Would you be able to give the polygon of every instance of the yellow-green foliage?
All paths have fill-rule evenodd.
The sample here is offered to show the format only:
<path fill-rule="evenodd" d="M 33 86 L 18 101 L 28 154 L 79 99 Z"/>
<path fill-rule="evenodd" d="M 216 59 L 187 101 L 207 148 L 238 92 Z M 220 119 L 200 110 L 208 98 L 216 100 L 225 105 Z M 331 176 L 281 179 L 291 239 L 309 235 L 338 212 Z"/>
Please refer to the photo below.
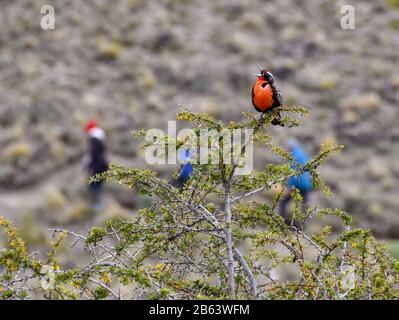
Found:
<path fill-rule="evenodd" d="M 154 75 L 149 71 L 151 70 L 146 70 L 146 71 L 142 73 L 142 74 L 139 78 L 141 82 L 142 87 L 147 90 L 151 89 L 154 87 L 156 83 Z"/>
<path fill-rule="evenodd" d="M 22 239 L 26 241 L 29 245 L 41 245 L 46 244 L 46 234 L 42 231 L 37 223 L 33 220 L 33 216 L 31 214 L 27 214 L 23 217 L 21 226 L 19 230 L 19 234 L 20 234 Z"/>
<path fill-rule="evenodd" d="M 397 240 L 385 240 L 384 242 L 386 243 L 387 249 L 390 254 L 397 259 L 399 259 L 399 241 Z"/>
<path fill-rule="evenodd" d="M 67 222 L 74 222 L 82 220 L 88 217 L 89 217 L 92 212 L 91 208 L 90 207 L 87 203 L 82 202 L 78 202 L 71 208 L 69 214 L 68 213 L 69 221 Z"/>
<path fill-rule="evenodd" d="M 399 28 L 399 19 L 394 20 L 390 21 L 390 24 L 391 28 L 396 29 L 394 30 L 398 30 Z"/>
<path fill-rule="evenodd" d="M 65 157 L 65 148 L 63 144 L 58 141 L 53 141 L 55 142 L 51 143 L 51 147 L 50 152 L 52 157 L 57 160 L 59 161 L 64 159 Z"/>
<path fill-rule="evenodd" d="M 15 160 L 21 158 L 28 158 L 32 153 L 32 149 L 30 145 L 28 143 L 24 142 L 20 142 L 9 147 L 6 151 L 7 157 L 12 160 Z"/>
<path fill-rule="evenodd" d="M 391 7 L 397 9 L 395 8 L 399 8 L 399 0 L 387 0 L 387 2 L 389 5 Z"/>
<path fill-rule="evenodd" d="M 118 42 L 110 40 L 104 39 L 97 39 L 96 43 L 100 56 L 105 59 L 112 59 L 110 60 L 116 59 L 121 55 L 123 48 L 122 44 Z"/>
<path fill-rule="evenodd" d="M 41 267 L 40 263 L 30 256 L 27 251 L 25 242 L 20 238 L 16 230 L 9 221 L 0 216 L 0 228 L 5 234 L 7 238 L 7 247 L 0 251 L 0 266 L 4 268 L 0 277 L 0 298 L 6 299 L 17 298 L 23 298 L 27 297 L 27 292 L 24 290 L 19 290 L 12 285 L 12 280 L 16 273 L 25 271 L 26 270 L 30 270 L 33 274 L 38 273 Z"/>
<path fill-rule="evenodd" d="M 296 164 L 287 150 L 274 144 L 269 132 L 270 125 L 280 110 L 285 128 L 300 125 L 302 116 L 309 114 L 303 107 L 284 107 L 259 117 L 246 113 L 243 121 L 225 124 L 208 114 L 195 113 L 186 109 L 177 115 L 178 119 L 193 121 L 197 135 L 200 127 L 220 131 L 237 128 L 251 128 L 254 132 L 254 141 L 259 147 L 281 159 L 281 164 L 270 163 L 262 170 L 244 176 L 234 175 L 239 163 L 193 164 L 194 172 L 182 190 L 176 189 L 150 169 L 140 168 L 126 168 L 111 163 L 109 172 L 93 177 L 93 181 L 104 179 L 118 182 L 152 199 L 147 208 L 142 208 L 137 216 L 129 218 L 120 217 L 109 220 L 105 226 L 91 228 L 87 235 L 59 229 L 52 231 L 55 238 L 46 263 L 38 262 L 28 253 L 24 243 L 6 220 L 0 218 L 0 225 L 5 231 L 8 241 L 7 249 L 0 252 L 0 266 L 7 270 L 0 276 L 0 297 L 7 299 L 25 299 L 28 293 L 14 281 L 16 275 L 36 279 L 29 291 L 44 298 L 73 299 L 84 296 L 89 299 L 139 299 L 143 294 L 150 299 L 391 299 L 398 299 L 399 262 L 388 254 L 384 245 L 374 239 L 370 231 L 353 228 L 351 215 L 339 209 L 305 206 L 300 192 L 294 188 L 290 191 L 294 201 L 291 220 L 282 218 L 278 211 L 279 203 L 284 195 L 284 188 L 275 188 L 293 177 L 308 171 L 312 175 L 314 187 L 330 194 L 318 170 L 331 156 L 343 148 L 329 139 L 321 145 L 318 153 L 305 165 Z M 72 242 L 73 246 L 83 247 L 90 257 L 84 264 L 72 269 L 63 269 L 57 261 L 57 249 L 61 249 L 65 239 Z M 328 223 L 317 230 L 308 230 L 307 226 L 315 219 L 326 215 L 340 222 L 340 228 L 335 231 Z M 288 267 L 293 277 L 289 279 L 273 279 L 272 273 Z M 278 189 L 266 199 L 261 192 Z M 144 131 L 135 132 L 136 137 L 144 137 Z M 224 151 L 220 148 L 217 152 L 220 157 Z M 145 142 L 143 147 L 148 146 L 153 142 Z M 195 141 L 191 147 L 199 147 Z M 171 143 L 169 136 L 165 141 Z"/>
<path fill-rule="evenodd" d="M 61 191 L 55 188 L 52 188 L 46 192 L 46 200 L 48 209 L 53 210 L 60 209 L 64 207 L 66 200 L 64 196 Z"/>

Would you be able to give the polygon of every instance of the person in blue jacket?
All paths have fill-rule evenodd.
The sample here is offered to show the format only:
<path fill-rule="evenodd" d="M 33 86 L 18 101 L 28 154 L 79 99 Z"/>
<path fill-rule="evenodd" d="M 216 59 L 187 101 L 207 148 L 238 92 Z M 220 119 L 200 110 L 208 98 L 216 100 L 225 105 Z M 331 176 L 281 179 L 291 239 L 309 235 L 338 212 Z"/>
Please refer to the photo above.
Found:
<path fill-rule="evenodd" d="M 294 188 L 298 189 L 303 199 L 303 205 L 307 204 L 309 199 L 309 195 L 313 188 L 312 185 L 312 178 L 309 172 L 305 172 L 297 176 L 291 176 L 288 180 L 287 184 L 288 188 L 288 192 L 281 202 L 280 205 L 280 213 L 282 217 L 284 217 L 287 222 L 290 222 L 291 220 L 287 211 L 287 207 L 289 203 L 292 199 L 291 193 L 291 189 Z M 297 169 L 301 168 L 309 162 L 311 158 L 302 147 L 300 143 L 294 140 L 290 140 L 288 143 L 288 148 L 295 162 L 292 168 Z"/>
<path fill-rule="evenodd" d="M 193 167 L 191 163 L 190 162 L 191 158 L 191 154 L 189 150 L 187 149 L 181 152 L 179 156 L 179 161 L 183 164 L 180 170 L 179 174 L 177 178 L 172 178 L 169 182 L 172 186 L 180 190 L 182 190 L 184 186 L 193 174 Z"/>

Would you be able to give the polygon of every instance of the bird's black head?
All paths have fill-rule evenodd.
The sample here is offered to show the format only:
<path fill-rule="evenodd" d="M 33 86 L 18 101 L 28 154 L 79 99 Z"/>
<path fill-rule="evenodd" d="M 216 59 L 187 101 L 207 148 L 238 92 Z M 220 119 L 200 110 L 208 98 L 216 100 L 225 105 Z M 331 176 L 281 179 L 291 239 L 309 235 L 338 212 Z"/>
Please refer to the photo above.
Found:
<path fill-rule="evenodd" d="M 267 83 L 274 84 L 274 78 L 272 74 L 262 67 L 258 65 L 257 66 L 261 72 L 253 75 L 259 76 L 257 77 L 261 80 L 263 80 L 267 82 Z"/>
<path fill-rule="evenodd" d="M 263 79 L 267 82 L 271 84 L 275 83 L 274 82 L 274 78 L 272 74 L 264 69 L 262 69 L 260 74 Z"/>

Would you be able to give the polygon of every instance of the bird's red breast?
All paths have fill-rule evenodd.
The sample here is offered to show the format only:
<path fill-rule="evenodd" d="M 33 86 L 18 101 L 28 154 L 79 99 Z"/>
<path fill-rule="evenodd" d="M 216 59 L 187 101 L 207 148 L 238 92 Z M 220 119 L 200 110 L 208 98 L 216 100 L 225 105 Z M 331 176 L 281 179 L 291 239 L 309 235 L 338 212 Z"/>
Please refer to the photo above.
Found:
<path fill-rule="evenodd" d="M 273 107 L 274 103 L 273 96 L 273 92 L 271 86 L 261 77 L 260 76 L 254 85 L 252 91 L 252 101 L 254 106 L 257 111 L 261 112 L 265 112 Z"/>

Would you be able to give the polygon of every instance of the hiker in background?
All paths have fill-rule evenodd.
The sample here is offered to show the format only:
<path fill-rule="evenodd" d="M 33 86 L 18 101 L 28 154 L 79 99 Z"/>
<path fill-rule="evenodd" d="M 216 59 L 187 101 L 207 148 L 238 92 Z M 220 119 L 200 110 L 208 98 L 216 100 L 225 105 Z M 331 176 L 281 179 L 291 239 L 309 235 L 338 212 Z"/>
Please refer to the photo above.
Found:
<path fill-rule="evenodd" d="M 282 200 L 280 204 L 280 214 L 286 221 L 289 225 L 291 222 L 291 218 L 287 211 L 287 207 L 289 203 L 292 199 L 291 192 L 293 187 L 298 189 L 303 199 L 303 205 L 306 206 L 309 200 L 309 195 L 313 188 L 312 185 L 312 180 L 311 176 L 309 172 L 305 172 L 300 175 L 289 177 L 287 184 L 288 188 L 287 193 Z M 302 147 L 300 143 L 294 140 L 288 140 L 288 148 L 296 164 L 291 167 L 295 169 L 299 166 L 299 168 L 307 164 L 311 159 L 311 158 Z M 294 225 L 298 226 L 298 224 L 294 222 Z"/>
<path fill-rule="evenodd" d="M 178 154 L 178 159 L 182 164 L 182 165 L 178 173 L 178 177 L 176 178 L 172 178 L 169 180 L 169 184 L 178 189 L 181 191 L 182 190 L 184 186 L 190 178 L 193 172 L 193 168 L 190 162 L 191 158 L 191 156 L 190 152 L 188 149 L 181 151 L 179 155 Z"/>
<path fill-rule="evenodd" d="M 105 152 L 105 139 L 106 135 L 103 129 L 100 128 L 95 120 L 90 120 L 86 125 L 85 130 L 88 136 L 88 151 L 84 157 L 83 161 L 89 177 L 102 173 L 108 170 L 108 163 L 106 159 Z M 101 199 L 103 188 L 102 181 L 98 181 L 89 184 L 89 190 L 93 197 L 95 209 L 98 211 L 102 209 L 102 204 Z"/>

